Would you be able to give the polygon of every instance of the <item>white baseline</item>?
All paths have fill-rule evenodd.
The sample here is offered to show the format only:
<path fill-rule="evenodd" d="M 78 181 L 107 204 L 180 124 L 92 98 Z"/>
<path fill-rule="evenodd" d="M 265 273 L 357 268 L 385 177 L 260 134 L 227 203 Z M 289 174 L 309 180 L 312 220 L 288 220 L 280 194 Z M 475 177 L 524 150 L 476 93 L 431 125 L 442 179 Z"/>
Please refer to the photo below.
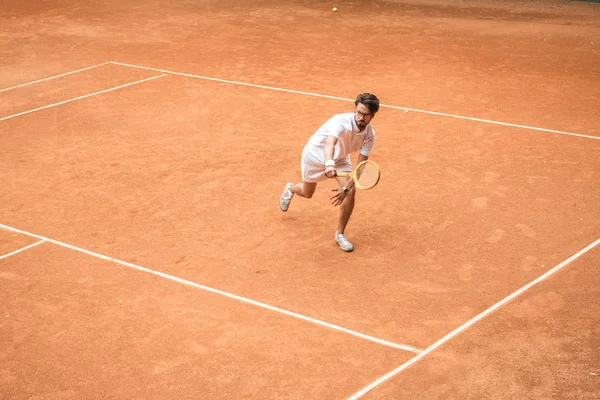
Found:
<path fill-rule="evenodd" d="M 162 69 L 118 62 L 114 61 L 109 61 L 112 64 L 141 69 L 194 78 L 257 88 L 292 93 L 331 99 L 354 102 L 356 100 L 341 97 L 326 95 L 310 92 L 293 90 L 242 82 L 178 72 Z M 445 113 L 405 107 L 381 104 L 381 107 L 383 107 L 433 115 L 480 122 L 517 128 L 553 133 L 590 139 L 600 140 L 600 137 L 550 129 L 542 128 L 519 124 L 510 123 L 492 120 Z"/>
<path fill-rule="evenodd" d="M 558 271 L 573 261 L 592 249 L 600 243 L 600 239 L 598 239 L 590 244 L 539 277 L 511 294 L 460 326 L 431 345 L 414 357 L 390 372 L 375 381 L 348 398 L 348 400 L 354 400 L 358 399 L 373 389 L 396 375 L 459 334 L 476 323 L 532 287 Z"/>
<path fill-rule="evenodd" d="M 166 73 L 161 75 L 155 76 L 134 82 L 122 85 L 108 89 L 100 91 L 77 97 L 56 103 L 33 109 L 19 113 L 0 118 L 0 122 L 6 120 L 19 116 L 31 113 L 37 111 L 53 107 L 71 102 L 89 97 L 116 90 L 130 86 L 148 81 L 166 76 Z"/>
<path fill-rule="evenodd" d="M 293 317 L 342 332 L 386 346 L 419 354 L 420 350 L 411 346 L 395 343 L 381 339 L 352 330 L 320 320 L 283 309 L 223 291 L 177 277 L 141 266 L 124 261 L 87 250 L 52 239 L 28 232 L 2 224 L 0 224 L 0 227 L 13 232 L 32 237 L 63 247 L 124 266 L 164 278 L 173 281 L 227 297 L 244 303 L 249 304 Z"/>
<path fill-rule="evenodd" d="M 30 85 L 37 83 L 54 79 L 65 76 L 92 69 L 101 66 L 108 64 L 110 62 L 105 62 L 103 63 L 84 68 L 69 72 L 49 77 L 21 84 L 6 88 L 2 89 L 0 89 L 0 92 L 8 91 L 14 89 L 25 86 Z"/>
<path fill-rule="evenodd" d="M 4 254 L 6 255 L 1 255 L 0 258 L 1 259 L 7 258 L 11 256 L 19 253 L 24 251 L 41 244 L 45 242 L 45 240 L 41 240 L 37 242 L 14 251 L 10 253 Z"/>

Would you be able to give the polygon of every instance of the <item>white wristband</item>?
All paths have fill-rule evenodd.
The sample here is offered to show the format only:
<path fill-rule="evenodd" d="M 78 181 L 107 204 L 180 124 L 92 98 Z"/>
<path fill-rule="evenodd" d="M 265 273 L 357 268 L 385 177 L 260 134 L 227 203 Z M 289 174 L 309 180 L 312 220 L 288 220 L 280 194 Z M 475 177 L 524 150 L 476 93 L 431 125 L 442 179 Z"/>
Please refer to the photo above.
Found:
<path fill-rule="evenodd" d="M 333 160 L 328 160 L 325 162 L 325 166 L 327 167 L 332 166 L 334 167 L 335 165 L 335 161 Z"/>

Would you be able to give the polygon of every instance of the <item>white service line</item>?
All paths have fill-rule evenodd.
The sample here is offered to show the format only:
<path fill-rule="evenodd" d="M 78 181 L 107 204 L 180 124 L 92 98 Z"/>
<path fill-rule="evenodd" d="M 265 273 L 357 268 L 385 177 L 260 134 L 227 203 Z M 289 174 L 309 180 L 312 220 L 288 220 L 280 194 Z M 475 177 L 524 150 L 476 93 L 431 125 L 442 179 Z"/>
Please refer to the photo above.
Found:
<path fill-rule="evenodd" d="M 563 131 L 524 125 L 510 123 L 486 119 L 450 114 L 446 113 L 422 110 L 403 107 L 387 105 L 382 104 L 381 106 L 389 108 L 422 113 L 433 115 L 448 117 L 492 124 L 525 129 L 546 132 L 591 139 L 600 140 L 600 136 L 587 135 Z"/>
<path fill-rule="evenodd" d="M 348 398 L 348 400 L 357 400 L 368 392 L 396 375 L 427 355 L 440 346 L 453 338 L 488 315 L 504 305 L 535 285 L 552 275 L 573 261 L 592 249 L 600 243 L 600 239 L 598 239 L 590 244 L 539 277 L 511 294 L 460 326 L 431 345 L 414 357 L 390 372 L 375 381 Z"/>
<path fill-rule="evenodd" d="M 201 79 L 205 80 L 238 85 L 284 92 L 314 96 L 324 98 L 354 102 L 354 100 L 347 98 L 326 95 L 288 89 L 266 86 L 255 84 L 234 81 L 191 74 L 183 73 L 167 70 L 136 65 L 111 61 L 109 62 L 112 64 L 153 71 L 166 73 L 168 74 Z"/>
<path fill-rule="evenodd" d="M 77 97 L 56 103 L 37 108 L 23 112 L 0 118 L 0 121 L 31 113 L 37 111 L 68 103 L 71 102 L 89 97 L 123 88 L 155 79 L 160 78 L 166 76 L 166 73 L 161 75 L 155 76 L 138 81 L 122 85 L 108 89 Z"/>
<path fill-rule="evenodd" d="M 0 224 L 0 228 L 32 237 L 92 256 L 157 276 L 186 285 L 190 286 L 256 306 L 303 320 L 339 331 L 386 346 L 419 354 L 420 350 L 411 346 L 395 343 L 364 334 L 356 331 L 303 315 L 240 296 L 216 289 L 154 270 L 104 255 L 87 250 L 52 239 L 28 232 L 2 224 Z"/>
<path fill-rule="evenodd" d="M 37 83 L 50 80 L 61 77 L 81 72 L 101 66 L 108 64 L 110 62 L 105 62 L 103 63 L 84 68 L 69 72 L 45 78 L 30 82 L 25 83 L 10 87 L 2 89 L 0 89 L 0 92 L 8 91 L 17 88 Z"/>
<path fill-rule="evenodd" d="M 11 256 L 21 252 L 29 249 L 45 242 L 45 240 L 41 240 L 37 242 L 22 248 L 7 254 L 3 255 L 0 256 L 0 259 L 3 259 Z"/>
<path fill-rule="evenodd" d="M 169 74 L 195 78 L 200 79 L 218 82 L 265 89 L 325 98 L 353 102 L 356 100 L 352 99 L 309 92 L 261 85 L 216 78 L 177 72 L 168 70 L 149 67 L 112 61 L 109 62 L 112 64 L 166 73 Z M 381 104 L 380 107 L 388 108 L 427 114 L 454 118 L 512 127 L 518 128 L 566 135 L 591 139 L 600 140 L 600 136 L 586 135 L 563 131 L 510 123 L 492 120 L 432 111 L 391 105 Z"/>

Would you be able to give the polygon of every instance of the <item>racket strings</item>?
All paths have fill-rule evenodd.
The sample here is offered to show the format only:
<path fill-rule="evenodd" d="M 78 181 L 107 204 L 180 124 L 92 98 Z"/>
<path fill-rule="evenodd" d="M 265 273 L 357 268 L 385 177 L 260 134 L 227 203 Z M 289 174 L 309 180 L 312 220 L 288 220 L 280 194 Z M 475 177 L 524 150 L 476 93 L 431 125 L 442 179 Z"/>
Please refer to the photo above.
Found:
<path fill-rule="evenodd" d="M 372 187 L 378 183 L 379 177 L 379 168 L 371 163 L 367 163 L 357 170 L 356 174 L 357 178 L 356 182 L 358 186 L 364 188 L 368 188 Z"/>

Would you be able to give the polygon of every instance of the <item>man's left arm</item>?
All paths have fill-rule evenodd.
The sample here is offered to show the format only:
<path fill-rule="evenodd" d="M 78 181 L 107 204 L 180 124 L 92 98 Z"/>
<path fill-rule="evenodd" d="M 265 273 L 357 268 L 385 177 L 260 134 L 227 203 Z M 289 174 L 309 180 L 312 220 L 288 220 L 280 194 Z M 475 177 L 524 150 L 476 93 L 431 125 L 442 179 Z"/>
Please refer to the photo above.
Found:
<path fill-rule="evenodd" d="M 359 153 L 357 160 L 357 165 L 364 161 L 368 160 L 369 156 L 365 156 L 365 155 Z M 353 179 L 349 179 L 348 183 L 346 187 L 348 190 L 352 189 L 355 185 L 355 183 Z"/>
<path fill-rule="evenodd" d="M 364 143 L 359 152 L 359 154 L 357 160 L 357 165 L 364 161 L 368 160 L 369 156 L 368 155 L 364 155 L 363 152 L 371 153 L 370 152 L 373 147 L 375 140 L 375 135 L 373 130 L 371 133 Z M 354 180 L 350 179 L 349 183 L 347 188 L 350 189 L 354 187 Z"/>
<path fill-rule="evenodd" d="M 330 197 L 330 198 L 335 205 L 342 204 L 341 203 L 341 202 L 346 195 L 346 193 L 342 193 L 343 189 L 339 188 L 340 189 L 332 189 L 330 190 L 338 192 L 337 194 Z M 357 165 L 364 161 L 368 160 L 369 156 L 368 155 L 364 155 L 360 152 L 357 159 Z M 349 191 L 354 188 L 355 184 L 354 179 L 350 178 L 347 183 L 345 187 L 345 188 Z M 339 202 L 338 204 L 335 204 L 336 202 L 335 198 L 340 198 Z M 343 196 L 341 198 L 338 196 Z"/>

